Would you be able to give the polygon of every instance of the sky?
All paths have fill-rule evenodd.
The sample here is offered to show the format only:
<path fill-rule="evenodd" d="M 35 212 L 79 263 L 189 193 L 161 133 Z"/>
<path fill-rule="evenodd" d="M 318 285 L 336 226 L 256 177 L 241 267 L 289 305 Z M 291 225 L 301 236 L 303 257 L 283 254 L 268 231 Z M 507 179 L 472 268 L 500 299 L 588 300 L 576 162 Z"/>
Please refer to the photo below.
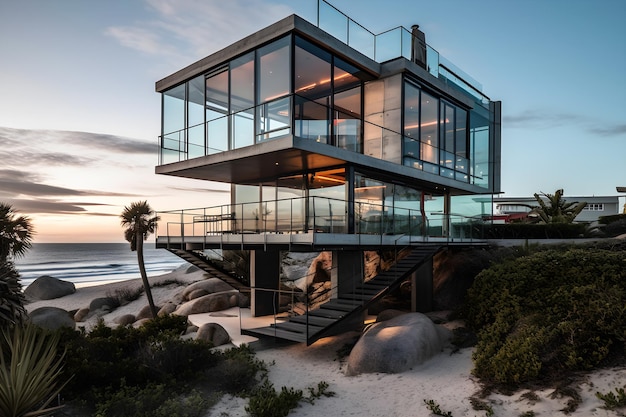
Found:
<path fill-rule="evenodd" d="M 56 0 L 0 0 L 0 200 L 30 217 L 36 231 L 35 242 L 124 242 L 119 215 L 130 202 L 145 200 L 157 211 L 214 206 L 229 203 L 228 187 L 224 184 L 156 175 L 160 126 L 160 95 L 155 92 L 155 82 L 212 53 L 293 13 L 315 24 L 317 0 Z M 617 195 L 616 186 L 626 186 L 626 0 L 423 0 L 335 0 L 330 3 L 374 33 L 418 23 L 429 45 L 481 84 L 487 97 L 502 101 L 502 188 L 505 196 L 525 196 L 564 188 L 566 196 Z"/>

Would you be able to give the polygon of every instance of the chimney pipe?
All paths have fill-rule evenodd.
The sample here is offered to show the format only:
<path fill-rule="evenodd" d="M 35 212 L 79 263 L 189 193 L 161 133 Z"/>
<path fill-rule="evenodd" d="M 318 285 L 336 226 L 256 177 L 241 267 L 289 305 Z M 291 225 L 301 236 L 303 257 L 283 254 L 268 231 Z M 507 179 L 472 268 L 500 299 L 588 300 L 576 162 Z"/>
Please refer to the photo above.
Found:
<path fill-rule="evenodd" d="M 411 60 L 422 67 L 422 68 L 427 69 L 426 56 L 426 49 L 425 34 L 419 29 L 419 25 L 416 24 L 411 27 L 412 39 L 412 53 Z"/>

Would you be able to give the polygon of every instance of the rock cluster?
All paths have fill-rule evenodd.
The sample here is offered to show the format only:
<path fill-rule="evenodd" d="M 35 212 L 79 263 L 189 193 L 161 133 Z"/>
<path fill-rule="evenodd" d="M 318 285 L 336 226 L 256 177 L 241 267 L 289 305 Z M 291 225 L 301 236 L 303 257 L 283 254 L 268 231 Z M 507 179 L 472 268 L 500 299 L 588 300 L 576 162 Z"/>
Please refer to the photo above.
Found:
<path fill-rule="evenodd" d="M 237 306 L 244 307 L 249 304 L 249 298 L 221 280 L 216 278 L 209 278 L 188 285 L 171 299 L 158 306 L 158 316 L 170 314 L 185 316 L 196 314 L 216 312 Z M 64 326 L 74 328 L 77 322 L 84 322 L 90 319 L 102 317 L 112 312 L 126 302 L 113 296 L 94 298 L 89 305 L 70 312 L 56 307 L 43 307 L 33 310 L 29 315 L 31 321 L 44 328 L 51 329 L 57 329 Z M 40 278 L 28 287 L 30 291 L 29 297 L 40 299 L 58 298 L 75 292 L 75 285 L 47 276 Z M 223 327 L 215 323 L 206 323 L 199 328 L 191 326 L 186 333 L 196 333 L 195 338 L 210 342 L 216 347 L 230 342 L 230 337 Z M 151 318 L 150 308 L 147 304 L 135 314 L 122 314 L 116 317 L 112 321 L 115 325 L 124 326 L 130 325 L 138 327 Z M 71 290 L 67 284 L 71 284 Z"/>

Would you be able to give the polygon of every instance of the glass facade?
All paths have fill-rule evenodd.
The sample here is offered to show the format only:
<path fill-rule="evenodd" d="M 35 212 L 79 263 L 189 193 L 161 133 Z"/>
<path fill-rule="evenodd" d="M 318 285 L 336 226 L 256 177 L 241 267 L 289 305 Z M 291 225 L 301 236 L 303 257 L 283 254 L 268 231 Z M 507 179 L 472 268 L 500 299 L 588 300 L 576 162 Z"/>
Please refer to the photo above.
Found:
<path fill-rule="evenodd" d="M 375 80 L 363 79 L 364 72 L 322 48 L 298 36 L 286 36 L 237 58 L 201 76 L 196 77 L 163 93 L 162 162 L 168 163 L 244 147 L 289 135 L 309 139 L 416 169 L 446 178 L 487 188 L 489 184 L 492 115 L 481 101 L 477 100 L 474 109 L 463 108 L 427 90 L 417 81 L 402 73 Z"/>
<path fill-rule="evenodd" d="M 484 102 L 475 99 L 475 107 L 463 105 L 423 84 L 412 74 L 403 71 L 378 80 L 325 49 L 292 33 L 239 56 L 162 93 L 161 164 L 176 162 L 249 146 L 291 135 L 405 166 L 452 181 L 489 189 L 492 172 L 494 116 Z M 470 200 L 453 197 L 446 190 L 433 194 L 437 181 L 430 177 L 428 190 L 404 183 L 390 183 L 371 174 L 355 173 L 346 167 L 322 170 L 304 170 L 298 174 L 257 185 L 233 185 L 233 203 L 234 225 L 241 231 L 275 230 L 279 231 L 312 230 L 385 234 L 390 233 L 445 236 L 452 232 L 454 221 L 447 213 L 454 209 L 464 221 L 482 211 Z"/>

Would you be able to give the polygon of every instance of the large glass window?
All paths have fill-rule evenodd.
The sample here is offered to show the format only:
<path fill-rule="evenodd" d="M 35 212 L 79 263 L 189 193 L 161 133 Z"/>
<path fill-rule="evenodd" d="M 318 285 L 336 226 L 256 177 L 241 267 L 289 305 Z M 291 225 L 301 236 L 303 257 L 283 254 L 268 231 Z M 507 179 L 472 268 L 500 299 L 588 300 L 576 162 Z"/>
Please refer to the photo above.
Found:
<path fill-rule="evenodd" d="M 232 61 L 230 67 L 230 87 L 231 113 L 233 113 L 253 107 L 255 103 L 254 100 L 255 85 L 254 81 L 255 77 L 254 70 L 254 51 Z"/>
<path fill-rule="evenodd" d="M 432 164 L 438 164 L 439 160 L 438 155 L 439 138 L 438 133 L 438 107 L 439 109 L 438 99 L 422 91 L 420 102 L 421 106 L 420 119 L 420 127 L 421 131 L 420 135 L 422 147 L 421 150 L 421 159 Z"/>
<path fill-rule="evenodd" d="M 255 90 L 254 51 L 232 61 L 230 73 L 230 113 L 233 114 L 231 123 L 232 149 L 253 145 L 254 141 L 254 106 L 255 102 L 254 98 Z"/>
<path fill-rule="evenodd" d="M 473 110 L 470 114 L 470 145 L 471 159 L 472 163 L 470 173 L 472 177 L 472 182 L 477 185 L 487 188 L 489 187 L 489 120 L 476 113 Z"/>
<path fill-rule="evenodd" d="M 419 147 L 419 121 L 420 89 L 409 83 L 405 83 L 404 115 L 404 149 L 405 165 L 420 167 L 418 160 L 420 156 Z"/>
<path fill-rule="evenodd" d="M 291 114 L 291 102 L 289 98 L 281 98 L 290 93 L 290 58 L 289 37 L 286 37 L 258 50 L 258 101 L 261 105 L 257 107 L 256 120 L 257 118 L 256 137 L 257 142 L 275 138 L 289 133 Z"/>
<path fill-rule="evenodd" d="M 185 154 L 186 150 L 185 140 L 186 134 L 185 129 L 185 91 L 186 87 L 184 84 L 165 91 L 162 95 L 162 124 L 161 163 L 165 164 L 178 161 L 186 158 Z"/>
<path fill-rule="evenodd" d="M 312 44 L 296 36 L 295 60 L 294 67 L 295 71 L 294 78 L 294 92 L 299 95 L 303 96 L 312 100 L 330 96 L 331 90 L 331 54 Z"/>
<path fill-rule="evenodd" d="M 364 106 L 365 110 L 364 117 L 366 122 L 364 133 L 364 154 L 387 160 L 392 162 L 401 163 L 401 137 L 399 133 L 401 129 L 401 86 L 402 80 L 400 75 L 366 83 L 365 90 Z"/>
<path fill-rule="evenodd" d="M 185 83 L 164 92 L 162 96 L 163 98 L 163 115 L 162 119 L 163 127 L 163 134 L 166 135 L 181 130 L 185 128 Z"/>
<path fill-rule="evenodd" d="M 355 152 L 361 152 L 361 87 L 360 86 L 335 94 L 334 99 L 334 127 L 335 143 L 337 147 Z"/>
<path fill-rule="evenodd" d="M 229 102 L 228 81 L 228 71 L 224 69 L 213 74 L 208 75 L 206 79 L 205 104 L 205 115 L 207 122 L 207 153 L 210 154 L 221 152 L 228 150 L 228 118 L 227 118 Z"/>
<path fill-rule="evenodd" d="M 204 76 L 200 76 L 193 79 L 188 82 L 188 99 L 187 103 L 188 107 L 187 114 L 188 122 L 188 153 L 190 158 L 200 157 L 205 155 L 205 131 L 204 118 L 205 116 L 204 105 L 205 80 Z"/>
<path fill-rule="evenodd" d="M 290 93 L 290 59 L 289 37 L 285 37 L 257 50 L 258 91 L 258 103 L 262 103 L 282 97 Z"/>

